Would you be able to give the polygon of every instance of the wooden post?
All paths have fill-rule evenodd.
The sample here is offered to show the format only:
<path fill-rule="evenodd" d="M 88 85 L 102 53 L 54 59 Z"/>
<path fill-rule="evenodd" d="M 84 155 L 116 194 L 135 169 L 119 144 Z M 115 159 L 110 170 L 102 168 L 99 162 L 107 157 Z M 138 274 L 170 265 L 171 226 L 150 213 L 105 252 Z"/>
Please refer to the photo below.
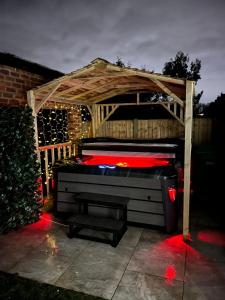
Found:
<path fill-rule="evenodd" d="M 57 151 L 58 151 L 58 160 L 61 160 L 61 147 L 59 147 Z"/>
<path fill-rule="evenodd" d="M 138 124 L 139 120 L 138 119 L 134 119 L 133 122 L 133 138 L 136 139 L 138 138 Z"/>
<path fill-rule="evenodd" d="M 48 150 L 45 150 L 45 157 L 44 155 L 45 159 L 44 157 L 45 161 L 45 172 L 46 180 L 45 182 L 46 186 L 47 196 L 49 196 L 49 192 L 50 188 L 49 183 L 49 173 L 48 158 Z"/>
<path fill-rule="evenodd" d="M 96 106 L 94 103 L 92 106 L 92 127 L 93 137 L 97 136 L 96 135 L 96 121 L 97 115 L 96 110 Z"/>
<path fill-rule="evenodd" d="M 37 157 L 40 167 L 40 174 L 41 172 L 41 157 L 39 149 L 38 133 L 37 120 L 37 115 L 35 109 L 35 96 L 33 90 L 29 90 L 28 92 L 27 90 L 27 98 L 28 104 L 32 109 L 32 114 L 34 118 L 34 131 L 35 145 L 36 149 Z M 43 200 L 43 187 L 41 194 Z M 43 181 L 42 183 L 42 188 L 43 186 Z"/>
<path fill-rule="evenodd" d="M 40 172 L 42 175 L 41 164 L 41 156 L 39 148 L 38 130 L 37 121 L 37 115 L 35 107 L 36 107 L 35 102 L 35 96 L 33 90 L 29 90 L 28 92 L 27 90 L 27 96 L 28 104 L 32 109 L 32 114 L 34 118 L 34 131 L 35 145 L 36 149 L 37 157 L 39 164 L 40 168 Z M 44 204 L 43 187 L 44 185 L 42 181 L 42 189 L 41 196 L 43 200 L 43 204 Z M 47 186 L 47 196 L 49 192 L 49 189 Z M 48 182 L 48 177 L 47 180 Z"/>
<path fill-rule="evenodd" d="M 35 111 L 35 98 L 33 90 L 29 90 L 27 93 L 27 96 L 28 104 L 32 109 L 32 114 L 34 118 L 34 124 L 35 136 L 34 134 L 35 140 L 35 144 L 37 151 L 38 149 L 39 144 L 38 140 L 38 136 L 37 119 L 37 115 Z"/>
<path fill-rule="evenodd" d="M 140 103 L 140 93 L 137 93 L 137 105 L 141 104 Z"/>
<path fill-rule="evenodd" d="M 70 145 L 68 146 L 69 158 L 71 158 L 71 151 L 72 153 L 71 149 L 72 145 Z"/>
<path fill-rule="evenodd" d="M 52 167 L 54 165 L 55 161 L 55 150 L 53 147 L 51 150 L 51 157 Z"/>
<path fill-rule="evenodd" d="M 177 102 L 175 100 L 174 105 L 174 111 L 173 111 L 176 116 L 177 116 Z"/>
<path fill-rule="evenodd" d="M 183 236 L 184 240 L 188 240 L 189 236 L 189 223 L 190 203 L 190 187 L 191 165 L 191 159 L 192 137 L 192 133 L 193 111 L 193 105 L 194 85 L 194 81 L 191 81 L 187 80 L 186 83 L 186 90 L 185 113 L 185 139 L 184 162 L 184 182 L 183 205 Z"/>
<path fill-rule="evenodd" d="M 67 155 L 66 150 L 66 146 L 63 146 L 63 158 L 66 159 Z"/>
<path fill-rule="evenodd" d="M 73 156 L 77 155 L 76 150 L 76 144 L 72 144 L 73 154 Z"/>

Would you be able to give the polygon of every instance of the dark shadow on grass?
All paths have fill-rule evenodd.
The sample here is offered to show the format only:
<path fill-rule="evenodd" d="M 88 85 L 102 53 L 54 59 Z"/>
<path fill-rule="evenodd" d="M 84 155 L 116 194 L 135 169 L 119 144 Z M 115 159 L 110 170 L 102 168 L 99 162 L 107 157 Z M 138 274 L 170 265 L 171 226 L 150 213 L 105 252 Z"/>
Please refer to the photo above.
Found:
<path fill-rule="evenodd" d="M 16 274 L 11 274 L 5 273 L 0 271 L 0 299 L 9 300 L 19 300 L 17 299 L 24 300 L 53 300 L 51 299 L 58 300 L 99 300 L 103 300 L 103 298 L 92 296 L 70 290 L 65 289 L 55 286 L 38 282 L 20 277 Z"/>

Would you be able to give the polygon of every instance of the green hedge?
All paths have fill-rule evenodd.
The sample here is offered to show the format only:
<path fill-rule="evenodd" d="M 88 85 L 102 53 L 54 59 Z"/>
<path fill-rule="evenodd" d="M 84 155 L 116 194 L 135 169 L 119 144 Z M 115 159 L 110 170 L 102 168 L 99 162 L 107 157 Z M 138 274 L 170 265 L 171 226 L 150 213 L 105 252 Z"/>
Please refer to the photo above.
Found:
<path fill-rule="evenodd" d="M 16 227 L 31 223 L 39 219 L 40 207 L 40 194 L 38 191 L 38 185 L 37 180 L 40 176 L 35 149 L 33 123 L 32 110 L 28 107 L 15 107 L 11 108 L 7 107 L 0 107 L 0 230 L 1 232 L 9 230 Z"/>

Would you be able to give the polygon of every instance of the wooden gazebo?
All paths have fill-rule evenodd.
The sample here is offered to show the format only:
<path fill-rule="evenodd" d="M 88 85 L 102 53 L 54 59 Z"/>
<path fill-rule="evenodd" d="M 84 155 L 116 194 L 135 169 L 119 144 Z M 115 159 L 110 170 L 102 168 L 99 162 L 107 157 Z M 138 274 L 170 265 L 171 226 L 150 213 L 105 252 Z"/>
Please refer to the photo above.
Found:
<path fill-rule="evenodd" d="M 38 149 L 38 145 L 37 115 L 40 109 L 48 102 L 60 103 L 72 105 L 83 105 L 87 107 L 92 117 L 92 130 L 93 136 L 96 136 L 98 130 L 103 124 L 116 110 L 119 106 L 140 105 L 161 105 L 175 118 L 185 127 L 184 175 L 183 235 L 186 240 L 189 234 L 189 213 L 190 191 L 190 171 L 191 159 L 192 119 L 193 99 L 195 82 L 190 80 L 174 78 L 155 73 L 127 67 L 122 67 L 112 64 L 105 60 L 98 58 L 85 67 L 66 75 L 56 79 L 27 92 L 28 102 L 32 108 L 35 122 L 35 133 L 36 145 Z M 169 95 L 166 99 L 161 99 L 156 102 L 142 102 L 140 99 L 140 93 L 145 93 L 148 92 L 157 92 Z M 117 95 L 130 94 L 137 93 L 136 102 L 103 103 L 103 101 Z"/>

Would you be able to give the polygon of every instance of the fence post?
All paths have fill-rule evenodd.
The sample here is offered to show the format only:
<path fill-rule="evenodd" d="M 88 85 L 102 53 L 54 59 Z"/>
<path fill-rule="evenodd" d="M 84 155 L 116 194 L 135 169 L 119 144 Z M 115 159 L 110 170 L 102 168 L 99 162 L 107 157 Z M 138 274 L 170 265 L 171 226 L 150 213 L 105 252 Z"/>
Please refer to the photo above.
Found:
<path fill-rule="evenodd" d="M 138 122 L 139 120 L 138 119 L 134 119 L 133 122 L 133 138 L 136 139 L 138 138 Z"/>

